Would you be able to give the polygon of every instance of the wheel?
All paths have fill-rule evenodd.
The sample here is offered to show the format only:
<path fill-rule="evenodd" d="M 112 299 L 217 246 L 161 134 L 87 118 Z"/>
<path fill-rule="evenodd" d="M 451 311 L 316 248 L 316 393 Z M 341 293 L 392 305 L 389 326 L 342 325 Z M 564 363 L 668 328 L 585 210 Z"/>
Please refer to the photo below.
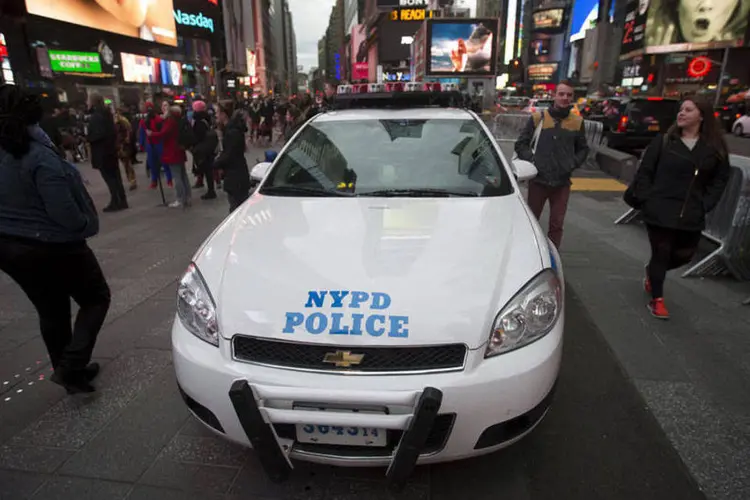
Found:
<path fill-rule="evenodd" d="M 736 136 L 740 137 L 744 136 L 744 132 L 742 124 L 738 124 L 734 126 L 734 130 L 733 131 Z"/>

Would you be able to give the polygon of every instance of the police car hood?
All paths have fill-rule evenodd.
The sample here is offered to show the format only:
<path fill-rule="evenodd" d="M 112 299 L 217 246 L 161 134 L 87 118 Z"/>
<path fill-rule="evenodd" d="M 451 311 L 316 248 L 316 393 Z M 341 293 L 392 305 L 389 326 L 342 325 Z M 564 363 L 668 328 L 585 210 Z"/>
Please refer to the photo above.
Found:
<path fill-rule="evenodd" d="M 315 198 L 265 197 L 256 194 L 210 240 L 197 262 L 217 303 L 222 335 L 227 338 L 240 334 L 300 342 L 342 345 L 420 345 L 464 342 L 472 349 L 486 343 L 491 325 L 500 308 L 530 279 L 541 270 L 542 262 L 530 218 L 519 197 L 426 199 L 422 198 Z"/>

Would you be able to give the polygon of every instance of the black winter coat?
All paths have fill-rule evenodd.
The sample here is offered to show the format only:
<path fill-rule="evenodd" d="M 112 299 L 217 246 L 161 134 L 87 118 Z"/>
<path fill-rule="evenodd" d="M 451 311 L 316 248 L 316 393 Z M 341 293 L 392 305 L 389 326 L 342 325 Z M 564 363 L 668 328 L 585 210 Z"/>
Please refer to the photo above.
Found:
<path fill-rule="evenodd" d="M 670 136 L 664 141 L 663 136 L 659 135 L 654 139 L 645 152 L 636 175 L 633 195 L 646 223 L 660 227 L 691 231 L 702 231 L 705 227 L 705 215 L 713 210 L 721 198 L 729 178 L 730 168 L 728 157 L 720 155 L 718 151 L 700 138 L 691 151 L 680 138 Z"/>
<path fill-rule="evenodd" d="M 93 169 L 106 169 L 115 170 L 119 169 L 119 164 L 117 155 L 116 138 L 117 137 L 113 115 L 107 110 L 100 110 L 94 109 L 91 114 L 88 126 L 88 135 L 87 139 L 91 146 L 91 161 Z"/>
<path fill-rule="evenodd" d="M 193 116 L 194 121 L 193 126 L 193 130 L 196 141 L 195 145 L 192 150 L 194 161 L 196 165 L 203 166 L 208 162 L 208 167 L 210 167 L 218 145 L 218 137 L 215 131 L 210 127 L 211 119 L 209 113 L 205 112 L 195 112 Z"/>
<path fill-rule="evenodd" d="M 230 194 L 240 194 L 250 191 L 250 177 L 245 155 L 246 144 L 245 139 L 246 128 L 244 113 L 236 112 L 229 122 L 224 130 L 222 143 L 223 148 L 221 153 L 214 163 L 214 169 L 224 170 L 224 179 L 223 190 Z"/>

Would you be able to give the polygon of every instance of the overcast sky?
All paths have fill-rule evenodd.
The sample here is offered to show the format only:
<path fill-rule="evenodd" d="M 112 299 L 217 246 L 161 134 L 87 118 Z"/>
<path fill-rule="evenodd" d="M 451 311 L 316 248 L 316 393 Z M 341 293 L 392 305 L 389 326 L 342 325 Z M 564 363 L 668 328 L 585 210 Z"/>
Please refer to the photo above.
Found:
<path fill-rule="evenodd" d="M 298 64 L 304 67 L 303 71 L 308 72 L 310 68 L 318 66 L 317 42 L 323 36 L 327 27 L 331 9 L 336 0 L 289 0 L 290 9 L 292 13 L 297 43 L 297 56 Z"/>

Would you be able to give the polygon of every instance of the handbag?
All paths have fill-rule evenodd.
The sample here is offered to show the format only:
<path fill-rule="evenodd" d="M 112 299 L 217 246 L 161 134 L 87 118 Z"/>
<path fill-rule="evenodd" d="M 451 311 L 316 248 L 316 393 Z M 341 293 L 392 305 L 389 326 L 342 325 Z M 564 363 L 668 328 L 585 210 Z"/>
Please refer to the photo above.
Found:
<path fill-rule="evenodd" d="M 636 174 L 623 195 L 623 199 L 627 205 L 635 209 L 640 209 L 643 205 L 644 202 L 638 198 L 636 194 L 638 190 L 638 181 L 639 177 L 637 171 Z M 656 165 L 652 177 L 652 182 L 661 160 L 662 153 L 667 144 L 668 137 L 665 133 L 662 138 L 659 151 L 656 162 Z M 646 152 L 645 150 L 640 160 L 642 161 Z M 639 169 L 640 171 L 640 164 Z"/>

